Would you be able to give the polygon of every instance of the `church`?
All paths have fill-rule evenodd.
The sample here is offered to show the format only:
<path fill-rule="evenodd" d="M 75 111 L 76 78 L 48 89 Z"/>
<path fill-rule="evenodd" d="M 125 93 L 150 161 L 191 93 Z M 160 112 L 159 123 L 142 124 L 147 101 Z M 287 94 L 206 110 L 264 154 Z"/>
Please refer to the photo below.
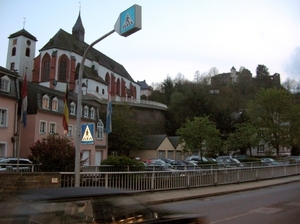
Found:
<path fill-rule="evenodd" d="M 50 134 L 66 134 L 75 144 L 77 100 L 77 92 L 82 89 L 81 118 L 82 133 L 90 133 L 82 138 L 80 148 L 87 165 L 100 165 L 102 160 L 107 158 L 107 141 L 105 129 L 105 110 L 109 99 L 113 102 L 123 102 L 140 103 L 141 87 L 130 75 L 122 65 L 95 49 L 91 48 L 84 63 L 82 82 L 82 86 L 78 89 L 78 79 L 79 69 L 82 57 L 89 44 L 84 42 L 85 31 L 80 13 L 72 29 L 72 34 L 61 29 L 39 50 L 39 54 L 35 56 L 37 38 L 24 29 L 14 33 L 9 36 L 6 68 L 0 69 L 4 71 L 0 76 L 1 81 L 10 76 L 9 80 L 20 80 L 19 89 L 14 82 L 9 82 L 15 86 L 14 98 L 10 101 L 20 103 L 17 107 L 11 102 L 11 109 L 4 108 L 5 120 L 4 126 L 13 127 L 5 140 L 0 138 L 0 142 L 10 142 L 0 145 L 1 156 L 14 157 L 18 156 L 27 158 L 31 153 L 30 146 Z M 22 90 L 25 75 L 27 80 L 27 98 L 28 102 L 26 124 L 22 124 L 20 116 L 16 116 L 20 111 L 22 100 L 16 96 L 20 95 L 16 89 Z M 66 86 L 69 90 L 68 94 L 69 118 L 68 130 L 64 131 L 62 124 L 62 119 L 64 112 L 64 99 Z M 11 141 L 9 136 L 15 137 Z"/>

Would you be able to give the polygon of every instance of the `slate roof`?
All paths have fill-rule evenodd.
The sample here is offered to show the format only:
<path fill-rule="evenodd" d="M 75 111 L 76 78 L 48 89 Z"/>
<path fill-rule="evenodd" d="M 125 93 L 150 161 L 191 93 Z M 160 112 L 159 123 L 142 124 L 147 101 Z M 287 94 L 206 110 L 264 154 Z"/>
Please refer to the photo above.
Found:
<path fill-rule="evenodd" d="M 143 140 L 143 144 L 142 148 L 145 149 L 153 149 L 157 150 L 157 149 L 161 144 L 167 136 L 168 135 L 148 135 L 144 136 Z"/>
<path fill-rule="evenodd" d="M 87 49 L 89 45 L 86 43 L 78 40 L 72 35 L 68 33 L 62 29 L 61 29 L 39 50 L 42 51 L 47 50 L 55 48 L 68 51 L 73 52 L 79 55 L 83 55 L 86 48 Z M 87 55 L 87 59 L 98 62 L 101 65 L 105 67 L 110 70 L 115 72 L 121 76 L 133 82 L 135 82 L 123 66 L 115 61 L 104 54 L 93 48 L 91 48 Z"/>
<path fill-rule="evenodd" d="M 178 136 L 170 136 L 168 137 L 170 141 L 174 148 L 177 148 L 178 144 L 179 146 L 180 141 L 180 137 Z"/>
<path fill-rule="evenodd" d="M 12 34 L 8 37 L 9 39 L 20 36 L 24 36 L 35 41 L 37 41 L 36 37 L 35 37 L 27 31 L 25 29 L 21 29 L 23 30 L 17 31 L 17 32 Z"/>
<path fill-rule="evenodd" d="M 143 81 L 137 81 L 137 83 L 141 86 L 141 90 L 144 90 L 151 89 L 151 86 L 148 85 L 145 80 Z"/>
<path fill-rule="evenodd" d="M 83 73 L 83 77 L 82 77 L 83 79 L 86 78 L 97 81 L 98 82 L 105 84 L 109 84 L 104 80 L 103 79 L 103 78 L 99 76 L 97 71 L 92 67 L 92 68 L 85 66 L 84 65 Z M 76 70 L 76 74 L 75 78 L 78 79 L 79 70 L 80 66 L 80 64 L 77 64 Z"/>
<path fill-rule="evenodd" d="M 81 18 L 80 13 L 79 14 L 77 20 L 74 26 L 73 27 L 72 32 L 79 30 L 82 30 L 80 31 L 85 32 L 84 26 L 83 26 Z"/>
<path fill-rule="evenodd" d="M 27 95 L 28 99 L 28 103 L 27 114 L 37 114 L 37 111 L 40 110 L 49 111 L 47 112 L 51 113 L 51 110 L 46 110 L 42 108 L 42 99 L 43 95 L 47 94 L 50 98 L 56 97 L 61 101 L 61 105 L 59 102 L 59 113 L 63 113 L 63 101 L 65 93 L 61 91 L 55 90 L 38 84 L 38 83 L 29 82 L 27 83 L 28 87 L 28 93 Z M 92 106 L 96 108 L 99 107 L 100 100 L 97 97 L 93 96 L 83 96 L 82 99 L 82 106 L 87 105 Z M 69 91 L 68 97 L 70 102 L 72 101 L 77 102 L 77 94 L 72 91 Z M 19 107 L 19 111 L 21 110 L 22 102 L 22 100 L 20 96 Z M 23 81 L 24 80 L 20 80 L 20 89 L 22 89 Z M 52 113 L 56 113 L 58 112 L 54 112 Z"/>

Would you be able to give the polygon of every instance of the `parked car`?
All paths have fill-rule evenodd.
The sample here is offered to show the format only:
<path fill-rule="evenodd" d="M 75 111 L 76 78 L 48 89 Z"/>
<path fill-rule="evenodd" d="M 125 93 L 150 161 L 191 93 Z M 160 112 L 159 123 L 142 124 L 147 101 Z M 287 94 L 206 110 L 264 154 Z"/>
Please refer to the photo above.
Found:
<path fill-rule="evenodd" d="M 164 159 L 160 159 L 162 160 L 166 163 L 171 164 L 174 160 L 173 159 L 163 158 Z"/>
<path fill-rule="evenodd" d="M 291 156 L 287 158 L 290 160 L 290 163 L 300 163 L 300 156 Z"/>
<path fill-rule="evenodd" d="M 222 161 L 224 159 L 229 159 L 233 157 L 231 156 L 218 156 L 216 159 L 216 161 Z"/>
<path fill-rule="evenodd" d="M 205 157 L 205 159 L 209 162 L 217 162 L 216 159 L 208 157 Z"/>
<path fill-rule="evenodd" d="M 244 160 L 248 158 L 249 158 L 249 156 L 245 154 L 236 154 L 232 157 L 234 158 L 240 161 L 240 160 Z"/>
<path fill-rule="evenodd" d="M 189 161 L 180 160 L 177 160 L 173 161 L 171 165 L 173 165 L 175 169 L 182 170 L 196 170 L 201 168 L 199 167 L 198 166 L 188 162 Z"/>
<path fill-rule="evenodd" d="M 227 159 L 223 159 L 222 161 L 225 166 L 226 167 L 230 168 L 231 167 L 244 167 L 244 164 L 242 163 L 238 160 L 234 158 L 225 158 Z"/>
<path fill-rule="evenodd" d="M 173 166 L 170 164 L 163 162 L 165 161 L 159 160 L 150 160 L 150 162 L 149 160 L 147 164 L 146 162 L 145 169 L 147 171 L 173 171 L 175 170 Z"/>
<path fill-rule="evenodd" d="M 262 158 L 261 161 L 263 166 L 273 166 L 280 165 L 280 163 L 279 162 L 274 160 L 275 159 L 269 158 Z"/>
<path fill-rule="evenodd" d="M 207 161 L 205 157 L 202 157 L 202 158 L 199 156 L 190 156 L 186 158 L 185 161 L 192 161 L 190 160 L 195 161 L 199 161 L 197 162 L 202 161 L 206 162 Z"/>
<path fill-rule="evenodd" d="M 19 170 L 19 171 L 24 172 L 29 172 L 32 168 L 32 162 L 28 159 L 24 158 L 6 157 L 4 158 L 0 158 L 0 171 L 3 172 L 11 172 Z"/>
<path fill-rule="evenodd" d="M 37 223 L 41 224 L 56 223 L 146 223 L 153 224 L 158 223 L 173 224 L 198 223 L 207 223 L 206 217 L 198 214 L 180 214 L 162 209 L 156 210 L 145 204 L 140 202 L 134 197 L 134 193 L 113 189 L 98 187 L 75 187 L 70 188 L 59 188 L 37 189 L 22 191 L 12 194 L 2 195 L 0 203 L 1 210 L 0 217 L 0 223 Z"/>

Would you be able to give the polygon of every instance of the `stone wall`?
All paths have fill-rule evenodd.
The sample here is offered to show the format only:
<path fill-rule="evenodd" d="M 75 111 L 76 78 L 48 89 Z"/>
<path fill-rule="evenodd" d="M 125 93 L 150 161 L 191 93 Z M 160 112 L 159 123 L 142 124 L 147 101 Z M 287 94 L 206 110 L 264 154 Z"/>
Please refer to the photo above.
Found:
<path fill-rule="evenodd" d="M 55 188 L 60 187 L 60 181 L 61 177 L 59 173 L 1 173 L 0 175 L 1 179 L 0 184 L 0 193 L 7 192 L 13 192 L 18 190 L 22 190 L 40 188 Z"/>

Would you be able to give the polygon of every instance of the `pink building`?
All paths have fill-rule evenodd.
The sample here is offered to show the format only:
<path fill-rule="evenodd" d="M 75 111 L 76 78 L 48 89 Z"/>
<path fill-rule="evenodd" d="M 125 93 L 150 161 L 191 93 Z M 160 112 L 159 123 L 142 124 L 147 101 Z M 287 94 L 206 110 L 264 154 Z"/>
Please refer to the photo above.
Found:
<path fill-rule="evenodd" d="M 17 116 L 18 108 L 18 98 L 19 94 L 18 83 L 18 76 L 16 72 L 12 72 L 0 66 L 0 157 L 4 157 L 13 156 L 17 153 L 17 143 L 18 139 L 17 124 L 16 120 Z"/>

